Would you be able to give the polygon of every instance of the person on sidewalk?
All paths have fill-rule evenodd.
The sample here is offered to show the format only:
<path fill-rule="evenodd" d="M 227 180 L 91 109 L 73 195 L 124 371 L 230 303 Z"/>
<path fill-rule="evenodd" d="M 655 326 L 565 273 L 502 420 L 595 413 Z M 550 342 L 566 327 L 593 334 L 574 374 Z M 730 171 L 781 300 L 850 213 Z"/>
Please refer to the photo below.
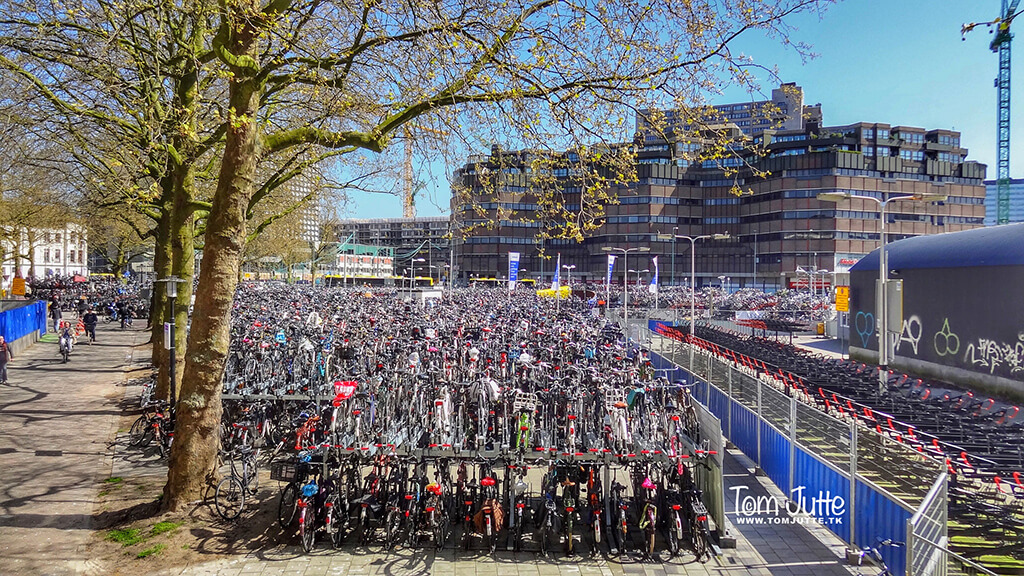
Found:
<path fill-rule="evenodd" d="M 13 360 L 13 353 L 10 345 L 6 343 L 4 337 L 0 335 L 0 384 L 6 384 L 8 379 L 7 372 L 7 367 L 9 360 Z"/>
<path fill-rule="evenodd" d="M 49 311 L 49 316 L 53 322 L 54 332 L 59 332 L 60 327 L 63 316 L 59 302 L 55 299 L 50 302 Z"/>
<path fill-rule="evenodd" d="M 98 323 L 98 316 L 92 308 L 89 308 L 83 318 L 84 326 L 86 334 L 88 335 L 90 344 L 92 344 L 96 339 L 95 331 Z"/>

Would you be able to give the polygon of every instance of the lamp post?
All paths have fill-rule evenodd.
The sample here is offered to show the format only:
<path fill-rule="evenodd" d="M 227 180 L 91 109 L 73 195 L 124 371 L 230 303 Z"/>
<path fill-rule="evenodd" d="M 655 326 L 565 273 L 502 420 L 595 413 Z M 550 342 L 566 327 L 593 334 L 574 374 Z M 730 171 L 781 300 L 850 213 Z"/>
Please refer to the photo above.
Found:
<path fill-rule="evenodd" d="M 642 274 L 649 273 L 650 271 L 649 269 L 645 269 L 643 270 L 628 270 L 628 273 L 633 273 L 637 274 L 637 280 L 636 284 L 639 289 Z"/>
<path fill-rule="evenodd" d="M 169 300 L 170 306 L 169 322 L 164 324 L 167 328 L 167 341 L 165 345 L 169 351 L 169 380 L 170 408 L 172 416 L 176 410 L 176 316 L 175 307 L 177 295 L 177 283 L 187 281 L 173 275 L 156 281 L 166 283 L 165 290 L 165 296 Z"/>
<path fill-rule="evenodd" d="M 669 284 L 673 286 L 675 285 L 675 279 L 674 281 L 675 271 L 676 242 L 676 235 L 678 231 L 678 227 L 673 227 L 672 244 L 672 254 L 671 265 L 670 280 Z M 659 238 L 661 237 L 659 234 Z"/>
<path fill-rule="evenodd" d="M 571 291 L 571 271 L 576 268 L 576 265 L 562 265 L 561 267 L 567 271 L 567 276 L 566 285 L 570 287 Z"/>
<path fill-rule="evenodd" d="M 688 240 L 691 246 L 691 268 L 690 283 L 691 287 L 690 328 L 691 337 L 695 335 L 695 296 L 696 292 L 695 275 L 695 242 L 704 239 L 725 240 L 732 237 L 727 233 L 721 234 L 713 234 L 696 236 L 676 235 L 673 238 Z M 689 372 L 693 375 L 693 351 L 691 346 L 690 351 L 690 368 Z"/>
<path fill-rule="evenodd" d="M 949 195 L 921 193 L 912 195 L 891 197 L 885 200 L 868 196 L 849 193 L 828 192 L 818 194 L 816 199 L 824 201 L 837 203 L 846 200 L 856 199 L 874 202 L 879 206 L 880 220 L 879 277 L 876 298 L 876 311 L 879 330 L 879 393 L 884 394 L 887 389 L 887 368 L 889 360 L 888 328 L 886 315 L 888 311 L 887 292 L 888 274 L 886 248 L 886 220 L 885 216 L 886 208 L 890 202 L 912 201 L 917 202 L 940 202 L 947 199 Z"/>
<path fill-rule="evenodd" d="M 752 281 L 754 289 L 757 289 L 757 270 L 758 258 L 757 254 L 758 240 L 758 230 L 754 228 L 753 233 L 754 238 L 753 247 L 753 276 Z"/>
<path fill-rule="evenodd" d="M 629 248 L 623 248 L 604 246 L 601 249 L 606 252 L 610 252 L 614 251 L 623 253 L 623 269 L 628 270 L 627 261 L 627 256 L 629 252 L 648 252 L 651 248 L 644 246 Z M 624 273 L 624 289 L 623 312 L 623 317 L 627 335 L 627 340 L 629 331 L 628 324 L 628 272 Z"/>
<path fill-rule="evenodd" d="M 426 262 L 425 258 L 419 257 L 421 258 L 414 258 L 410 261 L 412 262 L 411 267 L 411 273 L 412 277 L 411 282 L 411 289 L 416 288 L 416 262 Z"/>

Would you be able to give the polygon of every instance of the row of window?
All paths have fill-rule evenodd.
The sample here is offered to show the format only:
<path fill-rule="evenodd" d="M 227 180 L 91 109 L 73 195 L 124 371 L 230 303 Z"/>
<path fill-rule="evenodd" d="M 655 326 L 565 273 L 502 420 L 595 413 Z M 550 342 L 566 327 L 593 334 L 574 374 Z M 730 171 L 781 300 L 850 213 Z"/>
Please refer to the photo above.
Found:
<path fill-rule="evenodd" d="M 730 197 L 728 198 L 708 198 L 704 200 L 704 204 L 709 206 L 730 205 L 739 205 L 741 199 L 738 197 Z"/>
<path fill-rule="evenodd" d="M 802 141 L 807 139 L 807 134 L 795 134 L 797 135 L 792 135 L 774 136 L 772 140 L 774 142 L 785 142 Z"/>
<path fill-rule="evenodd" d="M 619 198 L 619 203 L 623 205 L 636 205 L 645 204 L 668 205 L 680 205 L 693 206 L 700 205 L 700 199 L 653 196 L 626 196 Z"/>
<path fill-rule="evenodd" d="M 907 133 L 898 132 L 894 132 L 894 138 L 902 140 L 907 143 L 922 144 L 925 142 L 925 137 L 924 133 L 906 132 Z"/>
<path fill-rule="evenodd" d="M 48 263 L 52 262 L 57 263 L 61 262 L 61 249 L 54 249 L 51 255 L 51 249 L 45 248 L 43 251 L 43 262 Z M 83 250 L 68 250 L 67 253 L 68 263 L 83 263 Z M 59 233 L 57 241 L 59 241 Z"/>
<path fill-rule="evenodd" d="M 920 162 L 924 161 L 924 151 L 920 150 L 900 150 L 900 157 L 905 160 Z"/>
<path fill-rule="evenodd" d="M 744 163 L 743 159 L 735 157 L 725 157 L 727 158 L 705 160 L 700 163 L 702 168 L 731 167 L 737 167 L 743 165 Z"/>
<path fill-rule="evenodd" d="M 730 186 L 730 187 L 734 185 L 740 186 L 745 183 L 744 179 L 740 178 L 735 180 L 731 179 L 701 180 L 699 183 L 701 187 Z"/>
<path fill-rule="evenodd" d="M 613 224 L 657 223 L 670 224 L 678 224 L 679 217 L 659 216 L 631 215 L 633 216 L 614 216 L 606 218 L 606 223 Z"/>

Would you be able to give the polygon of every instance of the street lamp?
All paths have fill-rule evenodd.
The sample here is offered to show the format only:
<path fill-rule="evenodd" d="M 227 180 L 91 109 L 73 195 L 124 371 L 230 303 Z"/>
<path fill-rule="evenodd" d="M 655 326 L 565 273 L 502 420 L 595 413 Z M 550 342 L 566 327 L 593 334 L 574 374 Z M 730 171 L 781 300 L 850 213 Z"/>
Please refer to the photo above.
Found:
<path fill-rule="evenodd" d="M 566 285 L 571 288 L 571 271 L 576 268 L 576 265 L 562 265 L 562 268 L 567 271 L 567 278 Z"/>
<path fill-rule="evenodd" d="M 758 241 L 758 230 L 754 228 L 753 233 L 754 240 L 753 245 L 753 277 L 752 281 L 754 289 L 757 289 L 757 269 L 758 259 L 757 255 Z"/>
<path fill-rule="evenodd" d="M 725 240 L 732 237 L 727 232 L 723 234 L 715 234 L 695 236 L 675 235 L 674 238 L 688 240 L 691 245 L 691 277 L 690 275 L 691 298 L 690 335 L 695 337 L 695 296 L 696 292 L 695 275 L 695 242 L 702 239 Z M 693 350 L 691 345 L 690 350 L 690 368 L 689 372 L 693 375 Z M 678 324 L 678 320 L 674 323 Z"/>
<path fill-rule="evenodd" d="M 167 341 L 164 346 L 169 350 L 169 370 L 170 408 L 172 416 L 176 410 L 176 316 L 175 307 L 177 295 L 177 283 L 188 281 L 172 275 L 166 278 L 156 281 L 166 283 L 165 290 L 165 295 L 170 304 L 170 322 L 165 324 L 167 331 Z"/>
<path fill-rule="evenodd" d="M 412 280 L 411 289 L 416 287 L 416 262 L 426 262 L 425 258 L 419 257 L 421 258 L 414 258 L 410 261 L 412 262 L 411 266 L 411 270 Z"/>
<path fill-rule="evenodd" d="M 637 280 L 636 284 L 638 288 L 640 285 L 641 279 L 641 275 L 647 273 L 651 272 L 648 268 L 643 270 L 628 270 L 628 273 L 633 273 L 637 274 Z"/>
<path fill-rule="evenodd" d="M 649 247 L 643 246 L 631 248 L 621 248 L 617 247 L 603 246 L 602 250 L 606 252 L 621 252 L 623 255 L 623 269 L 628 271 L 627 260 L 627 256 L 629 252 L 646 252 L 651 251 Z M 624 273 L 624 289 L 623 312 L 623 317 L 628 339 L 628 273 Z"/>
<path fill-rule="evenodd" d="M 887 205 L 891 202 L 911 201 L 916 202 L 938 202 L 945 201 L 949 196 L 945 194 L 939 194 L 921 193 L 904 196 L 896 196 L 883 200 L 870 196 L 836 192 L 827 192 L 816 195 L 818 200 L 837 203 L 842 201 L 855 199 L 875 202 L 879 206 L 880 214 L 879 283 L 876 301 L 876 313 L 878 317 L 879 337 L 879 394 L 885 394 L 887 387 L 887 367 L 889 360 L 888 329 L 886 315 L 888 311 L 887 298 L 887 289 L 888 277 L 886 249 L 886 221 L 885 214 Z"/>

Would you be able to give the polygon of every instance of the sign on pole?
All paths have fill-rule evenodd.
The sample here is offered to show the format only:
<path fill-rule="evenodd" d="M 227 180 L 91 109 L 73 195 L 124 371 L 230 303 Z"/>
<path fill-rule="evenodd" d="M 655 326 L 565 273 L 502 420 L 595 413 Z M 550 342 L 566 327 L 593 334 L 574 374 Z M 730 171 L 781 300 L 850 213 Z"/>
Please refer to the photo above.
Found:
<path fill-rule="evenodd" d="M 25 296 L 26 290 L 26 284 L 25 279 L 19 277 L 15 277 L 13 281 L 12 286 L 12 295 Z"/>
<path fill-rule="evenodd" d="M 836 310 L 839 312 L 849 312 L 849 286 L 836 286 Z"/>
<path fill-rule="evenodd" d="M 171 325 L 169 322 L 165 322 L 163 326 L 164 340 L 164 345 L 165 349 L 169 350 L 172 348 L 171 331 Z"/>
<path fill-rule="evenodd" d="M 518 277 L 520 258 L 520 252 L 509 252 L 509 272 L 508 276 L 509 280 L 508 285 L 509 291 L 514 291 Z"/>

